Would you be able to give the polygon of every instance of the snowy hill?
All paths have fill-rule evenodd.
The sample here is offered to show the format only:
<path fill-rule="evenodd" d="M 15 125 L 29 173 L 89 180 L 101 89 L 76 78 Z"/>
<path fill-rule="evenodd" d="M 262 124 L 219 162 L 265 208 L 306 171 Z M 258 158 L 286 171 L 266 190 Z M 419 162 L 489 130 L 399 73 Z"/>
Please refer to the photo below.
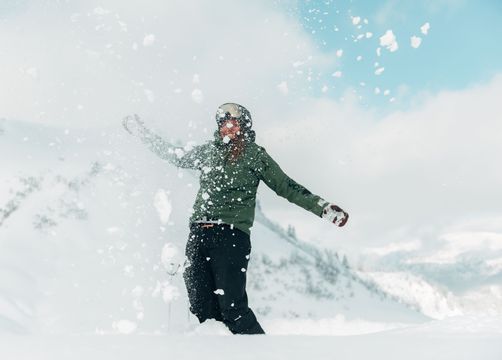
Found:
<path fill-rule="evenodd" d="M 2 121 L 0 151 L 10 156 L 2 157 L 0 176 L 0 331 L 11 333 L 130 333 L 183 332 L 194 328 L 196 320 L 188 314 L 185 290 L 180 274 L 169 276 L 165 270 L 172 270 L 171 262 L 182 263 L 184 243 L 188 233 L 187 219 L 197 187 L 196 174 L 179 170 L 157 158 L 120 128 L 102 130 L 53 128 L 19 122 Z M 252 251 L 248 281 L 250 304 L 270 333 L 366 333 L 463 313 L 460 301 L 453 301 L 449 291 L 431 283 L 425 278 L 407 272 L 385 271 L 363 271 L 352 266 L 349 260 L 332 249 L 324 249 L 298 239 L 293 228 L 285 229 L 266 216 L 258 205 L 255 224 L 252 230 Z"/>

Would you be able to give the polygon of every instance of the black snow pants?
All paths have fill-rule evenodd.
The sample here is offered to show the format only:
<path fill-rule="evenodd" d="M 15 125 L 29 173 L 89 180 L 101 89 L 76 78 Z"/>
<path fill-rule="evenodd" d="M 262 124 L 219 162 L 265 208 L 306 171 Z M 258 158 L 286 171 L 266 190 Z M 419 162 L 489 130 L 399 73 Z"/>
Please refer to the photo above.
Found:
<path fill-rule="evenodd" d="M 197 316 L 201 323 L 212 318 L 223 322 L 233 334 L 265 334 L 258 322 L 254 313 L 248 306 L 248 301 L 246 291 L 246 274 L 251 248 L 249 235 L 226 224 L 208 224 L 191 223 L 190 228 L 190 233 L 185 252 L 189 263 L 184 272 L 184 278 L 190 303 L 190 311 Z"/>

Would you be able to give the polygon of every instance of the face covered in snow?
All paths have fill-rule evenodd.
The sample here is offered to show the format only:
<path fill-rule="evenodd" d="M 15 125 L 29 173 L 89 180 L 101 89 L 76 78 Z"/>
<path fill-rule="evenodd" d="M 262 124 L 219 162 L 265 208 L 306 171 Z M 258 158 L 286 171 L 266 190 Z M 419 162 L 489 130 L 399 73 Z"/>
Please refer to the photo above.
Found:
<path fill-rule="evenodd" d="M 227 143 L 237 138 L 240 133 L 240 126 L 237 120 L 233 119 L 230 119 L 223 122 L 220 127 L 219 130 L 220 135 L 223 140 L 223 142 Z"/>

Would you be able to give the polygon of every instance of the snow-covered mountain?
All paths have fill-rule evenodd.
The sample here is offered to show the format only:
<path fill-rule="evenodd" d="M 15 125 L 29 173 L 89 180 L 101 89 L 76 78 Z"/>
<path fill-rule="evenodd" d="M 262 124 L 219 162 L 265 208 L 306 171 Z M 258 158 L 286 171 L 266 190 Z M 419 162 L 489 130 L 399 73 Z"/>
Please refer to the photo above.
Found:
<path fill-rule="evenodd" d="M 0 124 L 0 150 L 3 154 L 0 172 L 0 332 L 37 333 L 181 332 L 196 321 L 189 314 L 184 286 L 180 274 L 170 275 L 173 263 L 183 263 L 183 247 L 188 234 L 187 218 L 198 186 L 195 174 L 177 169 L 157 158 L 119 127 L 104 130 L 64 129 L 4 120 Z M 252 251 L 248 281 L 250 304 L 265 324 L 286 319 L 317 319 L 336 318 L 351 321 L 413 323 L 462 313 L 462 305 L 448 290 L 413 273 L 392 271 L 370 272 L 354 268 L 349 259 L 332 249 L 325 249 L 298 239 L 293 228 L 275 224 L 258 205 L 255 225 L 252 230 Z"/>

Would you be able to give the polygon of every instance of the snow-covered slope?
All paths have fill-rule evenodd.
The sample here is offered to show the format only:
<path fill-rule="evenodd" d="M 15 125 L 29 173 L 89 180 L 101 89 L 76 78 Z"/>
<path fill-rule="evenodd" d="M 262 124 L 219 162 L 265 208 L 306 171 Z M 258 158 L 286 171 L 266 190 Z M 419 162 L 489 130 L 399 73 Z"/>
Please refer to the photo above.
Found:
<path fill-rule="evenodd" d="M 165 270 L 172 270 L 171 263 L 183 263 L 183 246 L 188 234 L 187 220 L 197 186 L 196 174 L 179 170 L 157 158 L 119 127 L 100 131 L 52 128 L 19 122 L 2 121 L 0 151 L 10 156 L 2 157 L 0 176 L 0 332 L 19 333 L 127 333 L 182 332 L 192 328 L 196 321 L 189 315 L 184 285 L 180 274 L 170 275 Z M 422 279 L 405 274 L 407 288 L 400 279 L 386 273 L 366 272 L 354 269 L 349 260 L 332 249 L 323 249 L 296 238 L 293 228 L 287 229 L 275 223 L 258 206 L 255 225 L 252 230 L 252 250 L 248 287 L 250 303 L 266 326 L 279 332 L 286 322 L 290 331 L 300 332 L 317 327 L 330 334 L 337 327 L 358 323 L 356 332 L 387 329 L 390 325 L 370 326 L 383 323 L 391 324 L 414 323 L 455 314 L 456 308 L 447 301 L 448 293 Z M 305 321 L 314 321 L 315 326 L 306 326 Z M 317 321 L 325 321 L 322 327 Z"/>

